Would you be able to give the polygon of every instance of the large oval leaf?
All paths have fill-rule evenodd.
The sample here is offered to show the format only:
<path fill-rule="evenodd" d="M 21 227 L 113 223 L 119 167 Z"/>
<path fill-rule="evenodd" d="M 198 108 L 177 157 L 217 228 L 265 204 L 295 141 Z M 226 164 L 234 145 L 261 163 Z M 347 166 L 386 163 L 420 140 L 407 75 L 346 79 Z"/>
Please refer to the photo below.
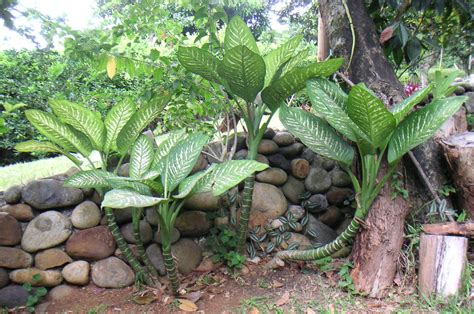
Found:
<path fill-rule="evenodd" d="M 113 189 L 105 194 L 104 199 L 102 202 L 101 207 L 108 207 L 118 209 L 130 207 L 136 207 L 141 208 L 153 206 L 162 202 L 166 201 L 166 199 L 162 198 L 155 197 L 143 195 L 135 191 L 127 190 Z"/>
<path fill-rule="evenodd" d="M 66 151 L 58 146 L 50 142 L 45 141 L 43 142 L 32 140 L 20 143 L 15 146 L 15 150 L 19 152 L 42 152 L 46 153 L 50 152 L 55 153 L 59 153 L 64 155 L 71 160 L 77 165 L 79 165 L 82 163 L 78 159 L 71 154 Z"/>
<path fill-rule="evenodd" d="M 105 141 L 106 134 L 105 127 L 98 112 L 94 113 L 94 112 L 78 104 L 70 102 L 66 100 L 50 100 L 50 106 L 55 114 L 59 117 L 62 122 L 71 126 L 75 129 L 86 135 L 96 150 L 101 151 L 103 148 Z"/>
<path fill-rule="evenodd" d="M 442 99 L 438 99 L 423 108 L 412 113 L 398 125 L 389 143 L 388 154 L 388 161 L 392 164 L 396 162 L 406 153 L 413 148 L 429 139 L 444 123 L 447 119 L 457 112 L 467 97 L 453 97 Z"/>
<path fill-rule="evenodd" d="M 153 146 L 152 142 L 150 138 L 144 135 L 140 135 L 132 148 L 131 153 L 129 167 L 129 176 L 132 178 L 141 178 L 149 169 L 153 161 L 154 153 Z"/>
<path fill-rule="evenodd" d="M 422 89 L 418 91 L 395 106 L 390 110 L 396 120 L 397 124 L 404 119 L 407 114 L 409 113 L 412 108 L 426 98 L 429 93 L 432 89 L 432 83 Z"/>
<path fill-rule="evenodd" d="M 283 124 L 291 133 L 297 137 L 308 147 L 313 151 L 326 157 L 343 163 L 350 166 L 354 157 L 354 149 L 340 137 L 337 134 L 325 121 L 312 114 L 296 108 L 289 108 L 288 106 L 282 105 L 280 108 L 280 119 Z"/>
<path fill-rule="evenodd" d="M 217 71 L 219 60 L 213 55 L 206 50 L 196 47 L 179 47 L 177 55 L 180 63 L 189 71 L 201 76 L 206 79 L 220 84 L 221 80 Z"/>
<path fill-rule="evenodd" d="M 293 55 L 295 51 L 302 41 L 303 35 L 297 35 L 292 38 L 263 57 L 266 65 L 265 86 L 268 86 L 273 79 L 277 79 L 279 76 L 277 72 Z"/>
<path fill-rule="evenodd" d="M 255 53 L 259 54 L 259 50 L 257 46 L 256 42 L 249 28 L 243 20 L 238 16 L 234 16 L 230 21 L 228 25 L 225 33 L 224 46 L 226 53 L 232 49 L 238 46 L 242 45 L 246 47 Z"/>
<path fill-rule="evenodd" d="M 116 140 L 118 135 L 121 130 L 129 120 L 136 111 L 136 106 L 130 100 L 126 99 L 114 105 L 108 113 L 105 119 L 106 137 L 106 141 L 104 147 L 104 151 L 108 152 L 112 150 L 116 151 L 117 149 Z"/>
<path fill-rule="evenodd" d="M 66 186 L 78 188 L 106 188 L 110 186 L 110 183 L 106 180 L 108 179 L 114 176 L 114 175 L 108 172 L 100 170 L 88 170 L 82 171 L 68 178 L 64 181 L 64 185 Z"/>
<path fill-rule="evenodd" d="M 256 96 L 264 86 L 265 76 L 265 63 L 263 59 L 260 55 L 253 52 L 244 46 L 238 46 L 231 49 L 225 53 L 224 58 L 218 67 L 218 71 L 221 77 L 226 81 L 228 86 L 234 94 L 242 98 L 248 102 L 253 102 Z"/>

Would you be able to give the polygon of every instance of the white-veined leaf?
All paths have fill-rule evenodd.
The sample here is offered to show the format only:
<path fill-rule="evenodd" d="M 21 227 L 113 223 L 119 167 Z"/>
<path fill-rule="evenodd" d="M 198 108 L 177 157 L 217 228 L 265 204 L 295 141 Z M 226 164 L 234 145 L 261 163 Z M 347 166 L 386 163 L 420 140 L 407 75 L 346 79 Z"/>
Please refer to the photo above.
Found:
<path fill-rule="evenodd" d="M 224 58 L 218 67 L 218 71 L 221 77 L 226 81 L 228 86 L 234 94 L 238 95 L 248 102 L 253 102 L 256 96 L 264 86 L 265 74 L 265 63 L 263 59 L 260 55 L 253 52 L 246 47 L 241 45 L 226 51 Z"/>
<path fill-rule="evenodd" d="M 347 143 L 323 120 L 312 114 L 296 108 L 290 108 L 283 104 L 280 108 L 280 119 L 283 124 L 292 134 L 301 139 L 304 144 L 313 151 L 326 157 L 343 163 L 350 166 L 354 157 L 354 149 Z"/>
<path fill-rule="evenodd" d="M 213 171 L 217 164 L 212 164 L 208 169 L 201 171 L 198 172 L 184 179 L 179 185 L 179 194 L 175 195 L 174 198 L 178 198 L 178 199 L 187 197 L 192 191 L 202 178 L 212 171 Z"/>
<path fill-rule="evenodd" d="M 281 72 L 280 76 L 283 76 L 297 67 L 302 65 L 303 62 L 307 60 L 310 54 L 310 49 L 308 48 L 299 52 L 294 56 L 288 60 L 285 64 L 283 64 L 279 71 Z"/>
<path fill-rule="evenodd" d="M 391 164 L 398 161 L 403 155 L 413 148 L 429 139 L 444 123 L 451 116 L 458 111 L 467 97 L 450 97 L 443 99 L 438 99 L 421 109 L 411 113 L 397 127 L 389 143 L 388 154 L 388 160 Z"/>
<path fill-rule="evenodd" d="M 410 112 L 412 108 L 426 98 L 429 93 L 432 89 L 432 84 L 429 85 L 422 89 L 418 91 L 395 106 L 391 109 L 391 113 L 393 114 L 397 124 L 404 119 L 405 116 Z"/>
<path fill-rule="evenodd" d="M 295 51 L 300 44 L 303 37 L 302 35 L 297 35 L 286 42 L 266 55 L 264 57 L 266 68 L 265 82 L 265 86 L 268 86 L 273 79 L 278 78 L 276 75 L 278 70 L 292 57 Z"/>
<path fill-rule="evenodd" d="M 143 195 L 137 192 L 129 190 L 113 189 L 105 194 L 104 199 L 102 202 L 101 207 L 108 207 L 118 209 L 130 207 L 136 207 L 141 208 L 153 206 L 167 200 L 163 198 L 161 198 Z"/>
<path fill-rule="evenodd" d="M 308 79 L 319 76 L 324 77 L 331 75 L 342 65 L 344 59 L 339 58 L 335 59 L 331 59 L 323 62 L 314 63 L 304 67 L 298 67 L 271 83 L 271 85 L 265 88 L 262 92 L 262 100 L 272 111 L 276 110 L 286 98 L 299 91 L 305 87 Z"/>
<path fill-rule="evenodd" d="M 108 152 L 112 150 L 116 151 L 117 149 L 116 140 L 118 135 L 121 130 L 129 120 L 136 110 L 136 106 L 131 101 L 127 99 L 120 102 L 114 105 L 108 113 L 105 119 L 106 139 L 104 147 L 104 151 Z"/>
<path fill-rule="evenodd" d="M 310 86 L 317 89 L 321 90 L 330 97 L 333 102 L 345 110 L 347 106 L 348 95 L 335 83 L 326 78 L 316 77 L 307 83 L 307 88 Z"/>
<path fill-rule="evenodd" d="M 139 110 L 135 112 L 119 133 L 117 137 L 117 149 L 121 155 L 125 155 L 143 130 L 147 126 L 158 117 L 169 100 L 168 96 L 159 99 L 155 99 L 142 106 Z"/>
<path fill-rule="evenodd" d="M 191 72 L 201 76 L 207 80 L 221 84 L 221 80 L 217 71 L 219 60 L 214 56 L 206 50 L 196 47 L 179 47 L 177 55 L 179 61 L 185 68 Z"/>
<path fill-rule="evenodd" d="M 132 181 L 127 177 L 112 176 L 108 178 L 106 178 L 106 180 L 110 187 L 114 189 L 119 189 L 132 190 L 137 192 L 143 195 L 152 195 L 149 185 L 144 181 L 150 181 L 148 180 Z"/>
<path fill-rule="evenodd" d="M 357 85 L 351 88 L 349 95 L 347 108 L 347 112 L 350 118 L 360 129 L 367 137 L 371 144 L 372 144 L 376 147 L 380 147 L 384 145 L 394 129 L 396 124 L 395 119 L 391 113 L 387 110 L 382 101 L 372 94 L 373 93 L 362 85 Z"/>
<path fill-rule="evenodd" d="M 85 171 L 81 171 L 68 178 L 64 181 L 64 185 L 66 186 L 78 188 L 105 188 L 110 187 L 110 183 L 106 180 L 114 176 L 113 174 L 105 171 L 99 170 L 87 170 Z"/>
<path fill-rule="evenodd" d="M 79 136 L 68 126 L 62 123 L 57 117 L 52 114 L 33 109 L 25 111 L 25 114 L 28 120 L 40 133 L 48 138 L 52 142 L 58 145 L 67 151 L 74 152 L 78 151 L 85 156 L 89 156 L 92 150 L 91 143 L 86 138 Z"/>
<path fill-rule="evenodd" d="M 60 147 L 50 142 L 43 142 L 32 140 L 23 142 L 16 145 L 15 148 L 18 152 L 42 152 L 49 153 L 47 152 L 59 153 L 65 155 L 77 165 L 80 165 L 81 163 L 77 158 Z"/>
<path fill-rule="evenodd" d="M 75 129 L 86 135 L 89 140 L 98 151 L 101 151 L 105 142 L 106 133 L 104 124 L 101 119 L 100 114 L 92 111 L 78 104 L 70 102 L 66 100 L 50 100 L 50 106 L 55 114 L 57 115 L 62 122 L 71 126 Z"/>
<path fill-rule="evenodd" d="M 135 178 L 141 178 L 149 169 L 153 161 L 154 155 L 153 145 L 151 139 L 144 135 L 140 135 L 132 148 L 130 158 L 129 169 L 129 173 L 130 177 Z"/>
<path fill-rule="evenodd" d="M 259 54 L 259 50 L 257 46 L 256 42 L 249 28 L 243 20 L 238 16 L 234 16 L 228 24 L 226 29 L 224 42 L 224 46 L 226 53 L 233 48 L 241 45 L 245 46 L 249 49 L 255 53 Z"/>

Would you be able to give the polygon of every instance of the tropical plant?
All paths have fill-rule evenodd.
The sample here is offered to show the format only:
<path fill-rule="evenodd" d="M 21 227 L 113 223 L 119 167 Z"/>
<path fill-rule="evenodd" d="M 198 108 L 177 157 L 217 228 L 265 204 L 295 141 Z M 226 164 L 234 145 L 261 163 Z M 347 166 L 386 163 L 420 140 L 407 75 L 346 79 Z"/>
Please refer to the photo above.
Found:
<path fill-rule="evenodd" d="M 313 79 L 307 83 L 307 91 L 312 103 L 312 113 L 282 105 L 280 109 L 280 118 L 284 126 L 313 151 L 326 157 L 336 160 L 345 171 L 350 175 L 355 189 L 357 206 L 354 218 L 344 232 L 332 242 L 316 249 L 301 251 L 281 251 L 276 254 L 272 266 L 282 265 L 282 260 L 315 260 L 331 255 L 346 246 L 356 234 L 362 221 L 366 216 L 373 202 L 387 181 L 392 175 L 402 157 L 413 148 L 429 139 L 444 122 L 460 108 L 466 97 L 444 97 L 453 90 L 445 81 L 438 81 L 417 92 L 389 110 L 384 106 L 383 102 L 362 84 L 354 86 L 347 96 L 335 83 L 322 79 Z M 357 146 L 362 173 L 360 183 L 352 169 L 355 153 L 351 142 Z M 424 99 L 431 91 L 434 97 L 431 103 L 419 110 L 412 111 L 413 107 Z M 380 177 L 382 169 L 386 170 L 384 175 Z"/>
<path fill-rule="evenodd" d="M 134 143 L 143 144 L 143 140 L 139 140 L 139 135 L 152 121 L 156 119 L 167 102 L 169 97 L 164 97 L 142 105 L 138 110 L 135 104 L 128 100 L 122 102 L 113 107 L 102 121 L 100 114 L 75 103 L 63 100 L 50 100 L 50 106 L 53 113 L 32 109 L 25 112 L 27 119 L 41 134 L 50 141 L 41 141 L 31 140 L 16 145 L 15 149 L 20 152 L 61 153 L 72 161 L 82 170 L 80 158 L 87 161 L 90 168 L 94 169 L 95 165 L 91 158 L 93 151 L 99 155 L 99 165 L 105 172 L 112 158 L 119 157 L 119 161 L 113 172 L 117 172 L 123 161 L 130 153 L 134 156 L 136 150 L 131 150 Z M 144 271 L 140 263 L 132 253 L 117 226 L 112 208 L 106 206 L 104 210 L 109 228 L 119 248 L 139 278 L 150 284 L 151 280 Z M 88 187 L 95 188 L 102 195 L 106 187 L 99 182 Z M 147 265 L 151 265 L 143 249 L 142 259 Z M 139 213 L 135 212 L 133 224 L 137 228 Z M 138 237 L 137 244 L 142 243 Z M 119 183 L 112 182 L 112 186 Z M 132 164 L 131 175 L 134 169 Z"/>
<path fill-rule="evenodd" d="M 300 66 L 307 58 L 309 50 L 297 51 L 303 36 L 296 36 L 265 56 L 261 55 L 257 44 L 249 28 L 241 18 L 237 16 L 231 19 L 226 29 L 223 45 L 224 56 L 216 56 L 204 48 L 192 47 L 180 47 L 178 51 L 178 58 L 181 64 L 190 71 L 211 82 L 220 92 L 224 86 L 225 92 L 237 115 L 241 117 L 248 133 L 248 152 L 247 159 L 254 161 L 263 135 L 273 115 L 278 108 L 288 97 L 304 88 L 306 81 L 313 77 L 324 77 L 333 74 L 342 64 L 343 59 L 335 59 L 318 63 L 312 62 L 304 66 Z M 240 254 L 244 250 L 247 236 L 249 216 L 255 177 L 251 176 L 246 179 L 242 199 L 242 208 L 238 238 L 238 247 Z"/>
<path fill-rule="evenodd" d="M 269 166 L 254 161 L 236 160 L 213 165 L 207 169 L 191 175 L 190 174 L 198 159 L 204 146 L 209 138 L 200 132 L 191 135 L 187 135 L 181 129 L 155 138 L 156 146 L 143 134 L 137 141 L 132 149 L 130 164 L 130 177 L 119 177 L 114 174 L 100 170 L 90 170 L 79 173 L 65 180 L 67 185 L 81 188 L 95 186 L 114 187 L 105 194 L 101 207 L 120 208 L 137 208 L 154 207 L 157 212 L 160 229 L 163 257 L 173 292 L 177 293 L 179 286 L 176 265 L 171 253 L 171 235 L 175 221 L 186 199 L 196 193 L 212 191 L 215 196 L 222 194 L 256 171 L 262 171 Z"/>

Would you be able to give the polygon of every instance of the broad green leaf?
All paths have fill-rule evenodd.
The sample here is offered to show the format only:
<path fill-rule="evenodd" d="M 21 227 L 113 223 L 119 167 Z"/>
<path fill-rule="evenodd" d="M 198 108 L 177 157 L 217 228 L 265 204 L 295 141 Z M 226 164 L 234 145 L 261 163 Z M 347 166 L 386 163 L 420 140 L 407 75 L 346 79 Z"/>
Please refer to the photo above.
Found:
<path fill-rule="evenodd" d="M 16 145 L 15 148 L 18 152 L 43 152 L 47 153 L 50 152 L 63 154 L 73 161 L 75 164 L 79 165 L 81 162 L 76 158 L 63 149 L 56 145 L 50 142 L 43 142 L 32 140 L 23 142 Z"/>
<path fill-rule="evenodd" d="M 154 155 L 153 145 L 151 139 L 144 135 L 140 135 L 132 148 L 131 152 L 129 168 L 129 173 L 130 177 L 135 178 L 141 178 L 149 169 L 153 161 Z"/>
<path fill-rule="evenodd" d="M 393 114 L 397 124 L 404 119 L 405 116 L 410 112 L 412 108 L 426 98 L 432 88 L 432 84 L 429 85 L 413 94 L 409 97 L 405 99 L 391 109 L 391 113 Z"/>
<path fill-rule="evenodd" d="M 435 70 L 435 78 L 433 92 L 433 99 L 437 99 L 442 98 L 452 93 L 456 88 L 457 87 L 452 85 L 459 74 L 455 71 L 444 77 L 442 71 L 437 70 L 436 72 Z"/>
<path fill-rule="evenodd" d="M 196 47 L 179 47 L 177 55 L 179 61 L 185 68 L 191 72 L 201 76 L 206 79 L 210 81 L 215 82 L 220 84 L 221 80 L 217 71 L 219 61 L 216 57 L 206 50 Z"/>
<path fill-rule="evenodd" d="M 166 199 L 162 198 L 155 197 L 143 195 L 135 191 L 115 189 L 106 193 L 102 202 L 101 207 L 108 207 L 118 209 L 130 207 L 136 207 L 141 208 L 153 206 L 162 202 L 166 201 Z"/>
<path fill-rule="evenodd" d="M 304 144 L 313 151 L 326 157 L 343 163 L 350 166 L 354 157 L 354 149 L 340 137 L 337 134 L 332 127 L 328 125 L 325 121 L 317 117 L 312 114 L 296 108 L 289 108 L 288 106 L 282 105 L 280 108 L 280 119 L 283 124 L 292 134 L 301 139 Z"/>
<path fill-rule="evenodd" d="M 268 86 L 273 79 L 276 78 L 277 71 L 292 57 L 294 52 L 300 44 L 303 37 L 302 35 L 297 35 L 286 42 L 266 55 L 264 57 L 266 68 L 265 82 L 265 86 Z"/>
<path fill-rule="evenodd" d="M 66 186 L 80 188 L 105 188 L 110 187 L 110 183 L 106 180 L 108 179 L 114 176 L 114 175 L 108 172 L 100 170 L 85 170 L 87 171 L 82 171 L 68 178 L 64 181 L 64 185 Z"/>
<path fill-rule="evenodd" d="M 366 88 L 361 85 L 357 85 L 351 88 L 349 95 L 347 108 L 347 112 L 350 118 L 360 129 L 367 136 L 369 141 L 376 147 L 380 147 L 387 142 L 387 139 L 393 131 L 396 124 L 395 119 L 391 113 L 386 109 L 382 101 L 375 96 Z"/>
<path fill-rule="evenodd" d="M 164 165 L 160 162 L 163 158 L 167 156 L 173 147 L 177 145 L 180 142 L 187 139 L 189 136 L 183 128 L 179 130 L 174 130 L 162 135 L 156 137 L 155 142 L 157 146 L 154 157 L 154 162 L 153 160 L 152 169 L 148 172 L 155 172 L 156 174 L 155 178 L 161 173 L 161 169 L 158 168 Z M 153 178 L 148 173 L 146 177 Z"/>
<path fill-rule="evenodd" d="M 68 126 L 62 123 L 57 117 L 52 114 L 33 109 L 25 111 L 25 114 L 28 120 L 40 133 L 48 138 L 52 142 L 70 152 L 79 152 L 85 156 L 89 156 L 92 150 L 91 144 L 86 138 L 79 136 Z"/>
<path fill-rule="evenodd" d="M 345 110 L 347 106 L 348 95 L 335 83 L 326 78 L 316 77 L 306 84 L 308 89 L 311 84 L 311 88 L 315 88 L 322 91 L 330 97 L 334 103 Z"/>
<path fill-rule="evenodd" d="M 104 151 L 108 152 L 112 150 L 116 151 L 117 149 L 116 140 L 118 135 L 121 130 L 129 120 L 136 110 L 136 106 L 129 100 L 123 100 L 112 107 L 108 113 L 105 119 L 106 137 L 106 141 L 104 147 Z"/>
<path fill-rule="evenodd" d="M 248 102 L 253 102 L 256 96 L 264 86 L 265 74 L 265 62 L 261 56 L 253 52 L 244 46 L 237 46 L 226 52 L 224 58 L 217 68 L 220 75 L 227 83 L 232 92 Z"/>
<path fill-rule="evenodd" d="M 280 76 L 282 76 L 296 68 L 296 67 L 301 66 L 304 61 L 307 60 L 310 54 L 310 49 L 308 48 L 301 51 L 291 58 L 280 68 L 279 72 L 281 72 Z"/>
<path fill-rule="evenodd" d="M 127 190 L 132 190 L 137 192 L 143 195 L 152 195 L 151 191 L 147 183 L 141 181 L 147 181 L 149 180 L 131 181 L 130 181 L 128 177 L 121 177 L 113 175 L 112 177 L 106 178 L 106 180 L 110 187 L 114 189 Z"/>
<path fill-rule="evenodd" d="M 391 164 L 397 161 L 406 153 L 413 148 L 429 139 L 444 123 L 451 116 L 458 111 L 467 97 L 450 97 L 448 98 L 435 100 L 431 103 L 423 108 L 412 113 L 398 125 L 389 143 L 388 154 L 388 160 Z"/>
<path fill-rule="evenodd" d="M 166 105 L 170 97 L 166 96 L 159 99 L 154 99 L 141 107 L 137 112 L 135 112 L 119 133 L 117 137 L 117 149 L 121 155 L 125 155 L 143 130 L 146 127 L 159 116 L 163 109 Z"/>
<path fill-rule="evenodd" d="M 198 172 L 190 176 L 185 178 L 179 185 L 179 194 L 178 194 L 173 197 L 178 199 L 187 197 L 192 192 L 196 185 L 200 182 L 202 178 L 208 174 L 209 172 L 213 171 L 217 164 L 212 164 L 208 169 L 201 171 Z"/>
<path fill-rule="evenodd" d="M 184 141 L 180 142 L 172 148 L 167 156 L 159 162 L 164 164 L 162 167 L 161 178 L 163 185 L 167 191 L 171 192 L 178 186 L 180 182 L 186 178 L 192 170 L 198 159 L 203 147 L 208 142 L 208 137 L 200 133 L 192 135 Z"/>
<path fill-rule="evenodd" d="M 50 106 L 55 114 L 59 117 L 62 122 L 67 124 L 86 135 L 96 150 L 101 151 L 105 142 L 106 133 L 104 124 L 101 119 L 99 114 L 92 111 L 78 104 L 70 102 L 66 100 L 50 100 Z"/>
<path fill-rule="evenodd" d="M 262 91 L 262 101 L 273 111 L 277 109 L 285 99 L 304 88 L 308 79 L 315 77 L 325 77 L 334 73 L 343 63 L 343 59 L 340 58 L 336 59 L 331 59 L 327 61 L 310 64 L 306 67 L 299 67 L 289 72 L 275 81 L 269 86 Z"/>
<path fill-rule="evenodd" d="M 259 54 L 259 50 L 257 46 L 256 42 L 249 28 L 243 20 L 238 16 L 234 16 L 230 21 L 228 25 L 225 33 L 224 46 L 226 53 L 232 49 L 236 47 L 241 45 L 245 46 L 249 49 L 255 53 Z"/>

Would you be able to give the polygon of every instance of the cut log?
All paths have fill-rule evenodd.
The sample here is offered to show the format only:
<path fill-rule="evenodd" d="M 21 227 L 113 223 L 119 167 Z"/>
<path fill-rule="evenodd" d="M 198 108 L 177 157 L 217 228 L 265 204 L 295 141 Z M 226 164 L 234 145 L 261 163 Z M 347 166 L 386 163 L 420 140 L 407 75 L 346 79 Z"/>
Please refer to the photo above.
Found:
<path fill-rule="evenodd" d="M 451 136 L 442 142 L 444 154 L 449 166 L 456 189 L 456 201 L 460 209 L 465 209 L 468 213 L 471 219 L 474 219 L 474 132 L 465 132 Z"/>
<path fill-rule="evenodd" d="M 419 286 L 420 294 L 425 297 L 436 296 L 446 297 L 456 295 L 461 288 L 466 260 L 468 239 L 464 237 L 434 235 L 422 234 L 420 238 L 420 248 L 419 252 L 420 256 L 419 275 Z"/>
<path fill-rule="evenodd" d="M 474 222 L 461 223 L 453 222 L 447 222 L 449 223 L 427 224 L 423 224 L 423 230 L 426 234 L 437 235 L 457 235 L 469 237 L 474 237 Z"/>

